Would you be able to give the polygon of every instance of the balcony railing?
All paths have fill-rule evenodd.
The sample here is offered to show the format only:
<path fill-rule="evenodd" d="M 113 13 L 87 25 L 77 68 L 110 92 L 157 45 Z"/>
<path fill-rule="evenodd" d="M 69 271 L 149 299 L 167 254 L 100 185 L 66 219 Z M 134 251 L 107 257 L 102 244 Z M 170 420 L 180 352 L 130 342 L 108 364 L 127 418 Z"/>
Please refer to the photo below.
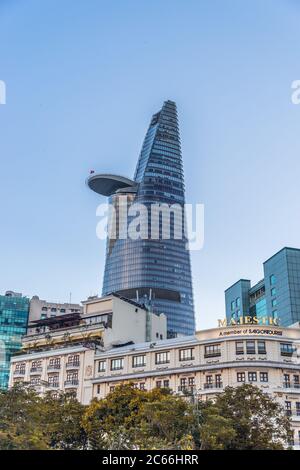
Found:
<path fill-rule="evenodd" d="M 47 387 L 50 388 L 58 388 L 59 386 L 59 382 L 48 382 Z"/>
<path fill-rule="evenodd" d="M 47 366 L 47 370 L 60 370 L 61 366 L 60 364 L 50 364 Z"/>
<path fill-rule="evenodd" d="M 286 416 L 293 417 L 299 417 L 300 419 L 300 409 L 296 409 L 291 410 L 285 410 L 285 412 Z"/>
<path fill-rule="evenodd" d="M 195 386 L 193 385 L 187 385 L 183 386 L 179 386 L 178 388 L 178 392 L 181 392 L 185 394 L 192 394 L 195 389 Z"/>
<path fill-rule="evenodd" d="M 43 370 L 43 368 L 41 367 L 31 367 L 30 369 L 30 373 L 41 373 Z"/>
<path fill-rule="evenodd" d="M 15 369 L 14 371 L 14 375 L 19 375 L 24 376 L 25 374 L 25 369 Z"/>
<path fill-rule="evenodd" d="M 204 389 L 219 389 L 223 388 L 223 383 L 221 382 L 213 382 L 211 383 L 204 383 Z"/>
<path fill-rule="evenodd" d="M 283 382 L 283 388 L 294 389 L 300 389 L 300 385 L 299 383 L 291 382 Z"/>
<path fill-rule="evenodd" d="M 204 358 L 209 358 L 220 357 L 221 355 L 221 351 L 215 351 L 217 352 L 207 353 L 204 354 Z"/>
<path fill-rule="evenodd" d="M 72 379 L 70 380 L 66 380 L 64 383 L 65 387 L 69 387 L 78 386 L 79 382 L 79 380 L 77 379 Z"/>
<path fill-rule="evenodd" d="M 67 369 L 74 368 L 79 368 L 80 366 L 80 362 L 78 361 L 70 361 L 72 362 L 68 362 L 66 363 L 66 367 Z"/>

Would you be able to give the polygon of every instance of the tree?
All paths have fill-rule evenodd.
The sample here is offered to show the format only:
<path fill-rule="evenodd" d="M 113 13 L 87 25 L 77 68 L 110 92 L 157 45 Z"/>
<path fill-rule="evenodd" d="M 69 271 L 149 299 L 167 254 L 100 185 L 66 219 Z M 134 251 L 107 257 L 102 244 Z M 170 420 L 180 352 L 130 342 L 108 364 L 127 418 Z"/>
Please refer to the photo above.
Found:
<path fill-rule="evenodd" d="M 287 448 L 291 438 L 291 433 L 290 420 L 285 414 L 280 404 L 256 386 L 245 384 L 237 388 L 227 387 L 223 393 L 218 395 L 213 403 L 209 402 L 202 405 L 202 423 L 200 431 L 202 449 L 212 449 L 219 448 L 223 449 L 248 450 L 274 450 Z"/>
<path fill-rule="evenodd" d="M 50 448 L 67 450 L 85 449 L 87 445 L 87 439 L 86 434 L 82 425 L 82 418 L 86 407 L 78 402 L 76 399 L 64 393 L 60 393 L 58 397 L 54 398 L 49 394 L 46 395 L 43 400 L 43 406 L 42 417 L 47 429 L 48 440 Z"/>
<path fill-rule="evenodd" d="M 105 398 L 101 400 L 94 400 L 86 410 L 83 420 L 83 425 L 88 437 L 89 445 L 94 449 L 163 449 L 194 448 L 194 438 L 191 433 L 197 433 L 198 427 L 193 408 L 185 400 L 171 394 L 170 390 L 164 389 L 155 389 L 149 392 L 135 389 L 132 384 L 119 386 Z"/>
<path fill-rule="evenodd" d="M 193 407 L 189 404 L 187 400 L 169 393 L 157 395 L 157 390 L 153 392 L 149 392 L 148 401 L 142 404 L 140 411 L 140 433 L 138 437 L 141 448 L 147 449 L 147 446 L 149 437 L 158 439 L 160 443 L 163 442 L 169 447 L 159 447 L 162 448 L 171 448 L 173 449 L 187 447 L 191 449 L 195 448 L 195 440 L 197 439 L 199 429 L 197 419 Z M 140 436 L 145 436 L 145 445 L 141 440 Z"/>
<path fill-rule="evenodd" d="M 43 450 L 48 448 L 48 436 L 43 422 L 41 422 L 42 400 L 31 387 L 26 388 L 20 385 L 17 385 L 9 390 L 0 391 L 0 449 L 3 450 Z"/>
<path fill-rule="evenodd" d="M 86 436 L 81 423 L 82 418 L 85 407 L 76 400 L 63 393 L 60 394 L 58 398 L 54 398 L 49 394 L 43 397 L 39 396 L 32 387 L 18 384 L 8 390 L 0 392 L 0 449 L 25 450 L 66 449 L 83 449 L 86 445 Z"/>

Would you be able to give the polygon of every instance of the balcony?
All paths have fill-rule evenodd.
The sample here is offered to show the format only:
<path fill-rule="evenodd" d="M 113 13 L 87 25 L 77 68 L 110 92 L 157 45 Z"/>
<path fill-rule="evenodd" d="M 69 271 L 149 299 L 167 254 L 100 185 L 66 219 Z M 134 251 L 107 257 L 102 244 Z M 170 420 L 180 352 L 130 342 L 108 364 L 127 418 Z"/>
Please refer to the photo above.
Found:
<path fill-rule="evenodd" d="M 77 379 L 73 379 L 69 380 L 66 380 L 64 383 L 65 388 L 71 388 L 75 386 L 75 387 L 79 385 L 79 380 Z"/>
<path fill-rule="evenodd" d="M 223 387 L 223 383 L 221 382 L 213 382 L 211 383 L 204 383 L 204 388 L 205 390 L 216 389 L 222 389 Z"/>
<path fill-rule="evenodd" d="M 14 377 L 23 377 L 25 374 L 25 369 L 15 369 L 13 373 Z"/>
<path fill-rule="evenodd" d="M 178 392 L 180 392 L 186 395 L 192 395 L 195 389 L 195 386 L 191 385 L 190 386 L 186 385 L 187 386 L 179 386 L 178 388 Z"/>
<path fill-rule="evenodd" d="M 294 410 L 285 410 L 286 417 L 287 416 L 293 418 L 299 418 L 300 420 L 300 409 L 295 409 L 297 410 L 292 409 Z"/>
<path fill-rule="evenodd" d="M 46 386 L 48 388 L 52 389 L 52 388 L 56 389 L 59 388 L 59 382 L 48 382 Z"/>
<path fill-rule="evenodd" d="M 220 357 L 221 355 L 221 351 L 217 352 L 211 353 L 206 353 L 204 354 L 204 358 L 209 358 Z"/>
<path fill-rule="evenodd" d="M 47 370 L 49 371 L 54 370 L 52 371 L 56 370 L 60 370 L 61 366 L 60 364 L 50 364 L 47 366 Z"/>
<path fill-rule="evenodd" d="M 67 362 L 66 365 L 66 369 L 78 369 L 80 366 L 80 362 L 78 361 L 70 361 L 72 362 Z"/>
<path fill-rule="evenodd" d="M 42 373 L 43 369 L 42 367 L 31 367 L 30 370 L 30 374 L 41 373 Z"/>
<path fill-rule="evenodd" d="M 296 389 L 300 390 L 300 383 L 290 382 L 283 382 L 283 388 L 288 389 Z"/>

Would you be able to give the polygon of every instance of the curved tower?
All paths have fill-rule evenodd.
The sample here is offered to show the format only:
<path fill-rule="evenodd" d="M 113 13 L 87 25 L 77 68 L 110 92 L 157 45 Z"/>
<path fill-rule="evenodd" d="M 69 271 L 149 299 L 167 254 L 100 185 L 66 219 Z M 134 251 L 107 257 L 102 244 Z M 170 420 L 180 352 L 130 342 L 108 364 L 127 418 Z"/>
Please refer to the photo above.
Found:
<path fill-rule="evenodd" d="M 92 174 L 87 182 L 88 186 L 97 193 L 108 196 L 114 208 L 118 209 L 125 200 L 128 208 L 134 203 L 143 204 L 148 210 L 147 221 L 147 236 L 135 240 L 120 235 L 120 222 L 118 214 L 116 218 L 116 238 L 107 240 L 106 257 L 102 295 L 115 292 L 127 298 L 150 303 L 154 312 L 167 314 L 169 336 L 180 334 L 190 335 L 194 333 L 195 327 L 191 269 L 189 252 L 186 246 L 187 240 L 184 234 L 180 239 L 174 235 L 179 220 L 180 229 L 184 227 L 184 210 L 181 221 L 172 214 L 170 218 L 170 238 L 166 239 L 163 235 L 162 213 L 159 217 L 158 233 L 154 237 L 151 229 L 154 225 L 150 210 L 153 205 L 163 204 L 165 208 L 175 204 L 182 209 L 185 201 L 183 171 L 176 105 L 173 101 L 166 101 L 161 110 L 152 117 L 141 151 L 133 180 L 121 176 L 102 174 Z M 130 224 L 130 216 L 126 223 Z"/>

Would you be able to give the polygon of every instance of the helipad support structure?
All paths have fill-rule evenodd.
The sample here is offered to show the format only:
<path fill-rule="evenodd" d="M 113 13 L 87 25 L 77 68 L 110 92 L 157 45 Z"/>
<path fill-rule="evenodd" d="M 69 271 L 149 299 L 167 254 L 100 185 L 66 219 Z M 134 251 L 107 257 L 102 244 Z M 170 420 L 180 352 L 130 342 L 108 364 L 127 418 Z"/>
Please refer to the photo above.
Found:
<path fill-rule="evenodd" d="M 94 174 L 88 178 L 87 183 L 90 188 L 97 193 L 104 196 L 108 197 L 121 190 L 129 190 L 136 189 L 137 185 L 135 181 L 131 180 L 128 178 L 122 176 L 109 174 Z"/>
<path fill-rule="evenodd" d="M 190 335 L 194 333 L 195 329 L 192 283 L 189 251 L 187 249 L 187 238 L 183 232 L 181 239 L 175 239 L 172 234 L 174 230 L 174 221 L 171 217 L 170 225 L 171 235 L 170 239 L 163 239 L 161 232 L 158 239 L 151 239 L 151 217 L 149 217 L 148 230 L 148 238 L 134 240 L 117 236 L 115 240 L 109 239 L 107 243 L 106 258 L 102 295 L 114 292 L 133 300 L 145 301 L 151 304 L 154 312 L 166 314 L 168 323 L 168 333 L 170 337 L 180 334 Z M 122 176 L 110 174 L 92 174 L 87 181 L 89 188 L 101 195 L 108 197 L 114 207 L 118 207 L 121 195 L 127 198 L 128 206 L 134 202 L 142 203 L 150 212 L 152 204 L 162 203 L 170 205 L 177 204 L 183 208 L 185 200 L 184 181 L 176 105 L 173 101 L 166 101 L 161 110 L 152 117 L 142 148 L 133 180 Z"/>

